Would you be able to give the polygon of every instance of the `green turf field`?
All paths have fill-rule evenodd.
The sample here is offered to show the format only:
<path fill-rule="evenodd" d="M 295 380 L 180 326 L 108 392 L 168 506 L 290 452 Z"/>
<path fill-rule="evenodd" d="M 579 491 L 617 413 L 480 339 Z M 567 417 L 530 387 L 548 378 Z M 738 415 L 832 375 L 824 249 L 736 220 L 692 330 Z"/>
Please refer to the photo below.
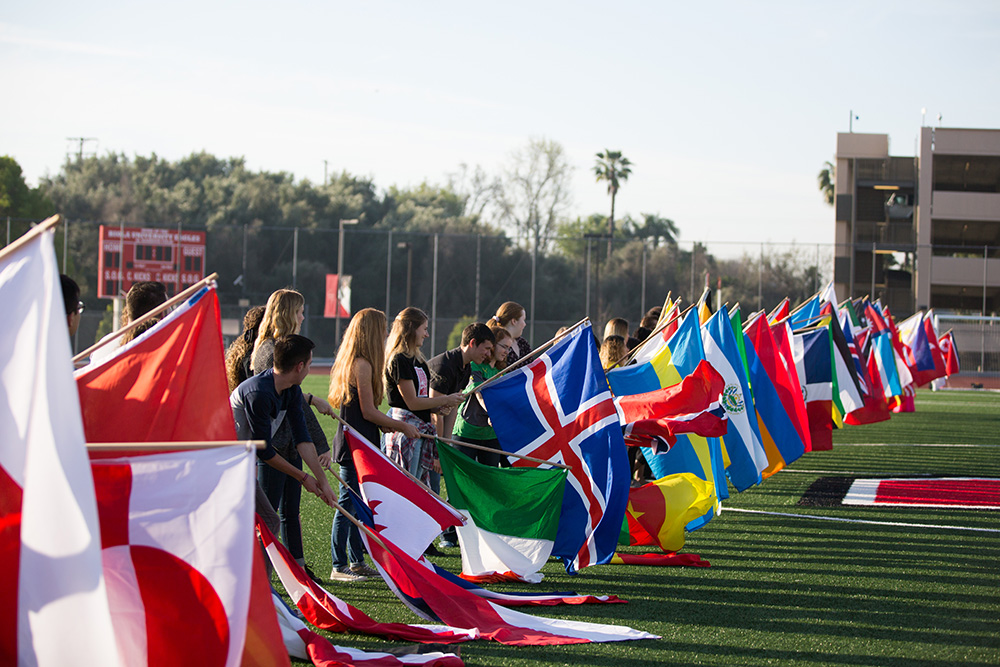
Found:
<path fill-rule="evenodd" d="M 711 562 L 710 568 L 661 568 L 614 565 L 594 566 L 571 578 L 555 560 L 546 565 L 540 590 L 574 590 L 582 594 L 617 594 L 629 604 L 550 607 L 528 613 L 601 623 L 623 624 L 661 635 L 663 639 L 560 647 L 509 647 L 485 640 L 458 645 L 468 665 L 649 665 L 674 664 L 765 665 L 1000 665 L 1000 533 L 863 524 L 730 511 L 738 509 L 886 522 L 1000 530 L 1000 511 L 912 508 L 804 507 L 797 504 L 808 487 L 820 477 L 928 474 L 1000 477 L 1000 394 L 920 391 L 917 396 L 917 413 L 896 415 L 885 424 L 848 427 L 834 434 L 834 451 L 809 453 L 761 486 L 725 500 L 723 514 L 688 537 L 686 549 Z M 381 580 L 350 584 L 329 584 L 326 588 L 379 621 L 423 622 L 403 607 Z M 331 511 L 310 496 L 302 501 L 307 560 L 317 573 L 329 573 Z M 356 634 L 327 635 L 333 643 L 369 650 L 400 644 Z M 457 573 L 461 568 L 458 549 L 437 562 Z M 311 376 L 305 390 L 325 394 L 325 377 Z M 628 552 L 643 553 L 649 549 L 628 546 Z M 970 445 L 963 447 L 913 445 Z"/>

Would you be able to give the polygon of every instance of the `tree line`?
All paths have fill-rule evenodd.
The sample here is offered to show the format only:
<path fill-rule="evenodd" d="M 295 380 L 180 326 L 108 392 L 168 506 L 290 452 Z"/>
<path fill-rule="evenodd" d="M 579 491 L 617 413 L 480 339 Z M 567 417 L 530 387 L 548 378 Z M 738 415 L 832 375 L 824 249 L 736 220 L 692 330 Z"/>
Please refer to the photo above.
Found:
<path fill-rule="evenodd" d="M 814 289 L 817 268 L 794 251 L 758 256 L 719 261 L 698 244 L 688 251 L 678 246 L 679 226 L 672 220 L 653 213 L 619 216 L 610 235 L 609 216 L 602 213 L 573 218 L 569 216 L 571 168 L 559 143 L 545 139 L 528 141 L 496 174 L 462 164 L 440 184 L 425 182 L 413 188 L 379 188 L 371 178 L 340 172 L 324 183 L 296 180 L 291 173 L 248 170 L 244 158 L 220 158 L 202 151 L 173 162 L 154 155 L 129 157 L 116 153 L 66 161 L 57 174 L 44 177 L 36 188 L 27 188 L 14 158 L 0 158 L 0 215 L 14 219 L 16 226 L 58 211 L 70 220 L 66 267 L 83 288 L 85 300 L 95 307 L 98 223 L 207 231 L 206 270 L 220 273 L 220 300 L 235 304 L 241 297 L 260 304 L 272 290 L 295 283 L 315 309 L 322 307 L 326 273 L 336 273 L 339 220 L 358 220 L 345 234 L 345 273 L 351 274 L 353 308 L 386 306 L 386 270 L 391 272 L 391 309 L 403 308 L 407 285 L 414 305 L 429 309 L 432 296 L 434 235 L 438 235 L 437 309 L 440 317 L 488 317 L 503 300 L 531 304 L 531 264 L 536 270 L 534 319 L 573 323 L 586 312 L 587 274 L 590 270 L 590 316 L 599 323 L 615 315 L 637 320 L 642 311 L 640 286 L 645 265 L 647 308 L 658 303 L 669 290 L 690 302 L 700 295 L 705 273 L 723 277 L 723 300 L 756 305 L 759 289 L 766 306 L 785 296 L 805 299 Z M 617 150 L 600 153 L 593 169 L 598 181 L 605 180 L 612 202 L 634 165 Z M 63 239 L 55 243 L 61 256 Z"/>

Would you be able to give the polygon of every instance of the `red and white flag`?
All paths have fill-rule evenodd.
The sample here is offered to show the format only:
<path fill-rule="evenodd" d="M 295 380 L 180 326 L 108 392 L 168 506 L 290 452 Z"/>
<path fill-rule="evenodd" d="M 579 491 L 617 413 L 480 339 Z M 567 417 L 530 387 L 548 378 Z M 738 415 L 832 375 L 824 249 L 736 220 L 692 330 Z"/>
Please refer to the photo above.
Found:
<path fill-rule="evenodd" d="M 362 540 L 383 577 L 400 600 L 415 613 L 430 621 L 474 629 L 480 638 L 493 640 L 507 645 L 554 645 L 646 639 L 656 639 L 660 637 L 630 627 L 582 622 L 534 616 L 501 606 L 470 592 L 439 575 L 411 557 L 383 536 L 378 536 L 366 526 L 362 533 Z"/>
<path fill-rule="evenodd" d="M 249 606 L 253 543 L 254 453 L 243 445 L 210 449 L 93 461 L 92 466 L 100 516 L 100 529 L 105 574 L 116 638 L 125 663 L 131 666 L 195 664 L 216 667 L 239 665 L 242 657 Z"/>
<path fill-rule="evenodd" d="M 378 530 L 414 558 L 422 554 L 430 543 L 446 528 L 466 524 L 465 517 L 426 488 L 402 471 L 377 448 L 349 427 L 344 426 L 345 436 L 350 445 L 362 495 L 374 513 Z"/>
<path fill-rule="evenodd" d="M 102 570 L 96 503 L 72 372 L 71 352 L 53 245 L 54 231 L 44 231 L 23 246 L 7 254 L 0 263 L 0 306 L 8 324 L 0 329 L 0 483 L 0 665 L 120 665 Z"/>
<path fill-rule="evenodd" d="M 287 592 L 307 620 L 316 627 L 337 632 L 351 631 L 422 643 L 448 643 L 463 642 L 479 637 L 475 630 L 441 626 L 434 628 L 396 623 L 378 623 L 358 609 L 341 600 L 318 585 L 305 572 L 283 545 L 277 542 L 265 525 L 258 519 L 257 528 L 267 553 Z"/>
<path fill-rule="evenodd" d="M 465 664 L 457 654 L 436 651 L 398 655 L 382 652 L 369 652 L 335 645 L 311 630 L 285 606 L 283 602 L 274 594 L 274 606 L 278 614 L 278 620 L 287 652 L 294 657 L 311 661 L 317 667 L 336 667 L 345 666 L 368 667 L 402 667 L 410 665 L 418 665 L 424 667 L 461 667 Z"/>

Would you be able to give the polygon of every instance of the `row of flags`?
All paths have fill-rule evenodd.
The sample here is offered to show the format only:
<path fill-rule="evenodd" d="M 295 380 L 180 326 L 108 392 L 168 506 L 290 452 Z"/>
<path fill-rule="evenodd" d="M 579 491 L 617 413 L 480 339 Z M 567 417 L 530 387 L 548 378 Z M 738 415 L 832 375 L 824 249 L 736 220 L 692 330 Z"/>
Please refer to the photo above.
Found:
<path fill-rule="evenodd" d="M 464 515 L 409 479 L 369 443 L 370 462 L 357 464 L 368 498 L 357 505 L 372 509 L 366 531 L 370 553 L 390 587 L 415 613 L 438 626 L 379 623 L 314 585 L 253 518 L 255 453 L 247 445 L 237 444 L 225 378 L 218 299 L 213 286 L 205 286 L 154 327 L 105 360 L 74 372 L 62 308 L 51 230 L 42 232 L 0 261 L 0 301 L 17 324 L 1 332 L 3 405 L 10 417 L 0 421 L 0 517 L 3 600 L 0 615 L 0 663 L 46 665 L 78 663 L 110 665 L 288 665 L 290 655 L 309 658 L 315 665 L 461 665 L 454 652 L 367 653 L 336 646 L 303 625 L 270 590 L 255 542 L 256 530 L 302 615 L 316 627 L 374 633 L 410 642 L 444 644 L 487 638 L 509 644 L 557 644 L 656 638 L 651 634 L 625 627 L 542 618 L 512 610 L 511 606 L 621 602 L 613 596 L 579 596 L 570 592 L 526 595 L 494 593 L 418 558 L 444 526 L 472 524 Z M 503 529 L 483 521 L 482 530 L 498 535 Z M 553 488 L 561 494 L 565 472 Z M 468 502 L 477 502 L 473 483 Z"/>
<path fill-rule="evenodd" d="M 739 306 L 711 313 L 707 298 L 685 314 L 669 299 L 660 328 L 629 365 L 604 373 L 589 323 L 585 323 L 481 391 L 500 443 L 510 453 L 565 465 L 565 470 L 516 459 L 511 468 L 488 468 L 439 445 L 451 504 L 445 503 L 391 464 L 374 445 L 347 429 L 364 498 L 355 499 L 364 541 L 386 583 L 404 605 L 434 626 L 379 623 L 312 583 L 258 522 L 257 529 L 275 568 L 303 616 L 317 628 L 369 632 L 412 642 L 446 644 L 484 638 L 518 646 L 656 638 L 633 628 L 542 618 L 509 609 L 513 606 L 622 602 L 613 595 L 581 596 L 571 592 L 500 594 L 482 587 L 494 580 L 541 581 L 540 569 L 551 555 L 560 559 L 569 573 L 612 561 L 706 566 L 696 555 L 679 555 L 686 534 L 716 517 L 732 486 L 738 493 L 759 484 L 809 451 L 830 448 L 832 428 L 887 419 L 891 410 L 912 409 L 912 389 L 958 370 L 950 335 L 939 336 L 928 313 L 919 313 L 897 325 L 886 307 L 866 299 L 837 304 L 830 287 L 792 312 L 785 301 L 771 313 L 742 314 Z M 0 656 L 5 664 L 49 665 L 85 656 L 93 664 L 288 664 L 289 652 L 323 665 L 462 664 L 455 653 L 367 654 L 334 646 L 299 622 L 268 589 L 254 541 L 252 449 L 234 444 L 235 432 L 227 398 L 217 294 L 207 285 L 150 330 L 102 362 L 72 373 L 50 230 L 6 254 L 0 266 L 0 301 L 18 324 L 0 333 L 7 419 L 0 420 L 1 576 L 6 578 L 0 617 Z M 464 571 L 457 577 L 420 556 L 441 530 L 457 525 Z M 626 446 L 640 447 L 657 481 L 632 490 Z M 658 545 L 663 553 L 637 557 L 616 553 L 621 543 Z M 201 449 L 169 453 L 143 444 L 198 441 Z M 110 452 L 87 454 L 85 443 L 124 443 Z"/>

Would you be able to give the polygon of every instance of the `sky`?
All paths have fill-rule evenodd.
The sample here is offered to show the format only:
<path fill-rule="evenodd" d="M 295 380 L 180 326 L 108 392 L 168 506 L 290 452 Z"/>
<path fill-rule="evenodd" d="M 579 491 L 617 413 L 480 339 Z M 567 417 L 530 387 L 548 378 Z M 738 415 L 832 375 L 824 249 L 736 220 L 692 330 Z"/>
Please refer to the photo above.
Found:
<path fill-rule="evenodd" d="M 1000 2 L 683 2 L 354 2 L 326 1 L 136 3 L 113 0 L 91 3 L 33 0 L 0 9 L 0 152 L 18 160 L 30 185 L 56 172 L 78 145 L 67 137 L 91 137 L 84 150 L 176 159 L 203 150 L 220 157 L 244 157 L 251 170 L 284 171 L 320 184 L 325 170 L 371 177 L 379 189 L 443 183 L 464 164 L 496 173 L 533 137 L 558 141 L 573 168 L 571 217 L 609 212 L 610 198 L 593 174 L 596 151 L 619 150 L 633 162 L 633 173 L 618 193 L 615 215 L 653 213 L 676 221 L 682 244 L 700 240 L 724 255 L 761 242 L 830 245 L 834 235 L 833 210 L 822 202 L 816 174 L 835 153 L 837 132 L 853 131 L 889 134 L 892 155 L 913 155 L 921 123 L 951 127 L 1000 128 Z"/>

